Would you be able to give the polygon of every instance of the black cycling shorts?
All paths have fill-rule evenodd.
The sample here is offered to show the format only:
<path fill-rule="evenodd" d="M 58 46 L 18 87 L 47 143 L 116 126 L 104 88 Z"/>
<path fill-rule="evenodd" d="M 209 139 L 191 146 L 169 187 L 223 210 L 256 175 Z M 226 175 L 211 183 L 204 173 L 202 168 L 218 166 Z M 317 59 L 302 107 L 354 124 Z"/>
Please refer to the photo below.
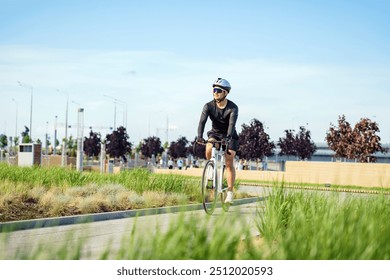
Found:
<path fill-rule="evenodd" d="M 207 132 L 208 139 L 212 138 L 218 140 L 216 141 L 221 141 L 224 136 L 226 137 L 226 135 L 222 135 L 217 133 L 213 131 L 208 131 L 210 132 Z M 236 139 L 232 138 L 229 143 L 228 149 L 229 147 L 229 149 L 237 152 L 239 146 L 238 139 Z"/>

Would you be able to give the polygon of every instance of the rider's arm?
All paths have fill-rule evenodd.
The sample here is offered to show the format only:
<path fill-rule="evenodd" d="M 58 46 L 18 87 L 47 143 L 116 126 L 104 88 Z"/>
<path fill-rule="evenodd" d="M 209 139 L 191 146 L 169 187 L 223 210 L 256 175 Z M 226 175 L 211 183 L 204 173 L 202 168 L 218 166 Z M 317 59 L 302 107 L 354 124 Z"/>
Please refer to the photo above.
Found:
<path fill-rule="evenodd" d="M 235 127 L 238 117 L 238 107 L 234 107 L 236 108 L 233 108 L 230 114 L 229 124 L 228 128 L 227 135 L 231 137 L 233 136 L 233 132 L 235 131 Z"/>
<path fill-rule="evenodd" d="M 202 111 L 202 114 L 201 114 L 198 126 L 198 138 L 203 138 L 203 134 L 206 122 L 209 115 L 208 111 L 208 107 L 207 104 L 205 104 Z"/>

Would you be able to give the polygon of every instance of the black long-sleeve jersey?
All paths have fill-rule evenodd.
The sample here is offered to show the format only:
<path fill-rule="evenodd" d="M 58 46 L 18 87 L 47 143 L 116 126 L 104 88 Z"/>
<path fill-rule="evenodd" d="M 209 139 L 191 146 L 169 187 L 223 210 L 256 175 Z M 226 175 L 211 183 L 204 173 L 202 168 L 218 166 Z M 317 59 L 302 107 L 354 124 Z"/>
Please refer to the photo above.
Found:
<path fill-rule="evenodd" d="M 222 109 L 218 108 L 216 101 L 212 100 L 204 105 L 202 113 L 200 119 L 198 127 L 198 137 L 202 138 L 204 130 L 208 117 L 210 117 L 212 124 L 212 131 L 216 133 L 230 136 L 234 139 L 238 139 L 238 136 L 235 127 L 238 116 L 238 106 L 230 100 L 227 100 L 227 105 Z"/>

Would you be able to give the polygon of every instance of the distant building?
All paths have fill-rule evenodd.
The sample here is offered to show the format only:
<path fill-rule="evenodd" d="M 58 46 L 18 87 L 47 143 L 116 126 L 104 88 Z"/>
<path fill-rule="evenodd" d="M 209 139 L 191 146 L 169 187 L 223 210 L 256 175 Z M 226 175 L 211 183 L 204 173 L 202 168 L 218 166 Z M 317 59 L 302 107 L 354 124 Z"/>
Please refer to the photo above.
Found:
<path fill-rule="evenodd" d="M 42 153 L 41 144 L 25 143 L 23 144 L 19 144 L 18 161 L 18 166 L 26 166 L 41 165 L 42 157 Z"/>

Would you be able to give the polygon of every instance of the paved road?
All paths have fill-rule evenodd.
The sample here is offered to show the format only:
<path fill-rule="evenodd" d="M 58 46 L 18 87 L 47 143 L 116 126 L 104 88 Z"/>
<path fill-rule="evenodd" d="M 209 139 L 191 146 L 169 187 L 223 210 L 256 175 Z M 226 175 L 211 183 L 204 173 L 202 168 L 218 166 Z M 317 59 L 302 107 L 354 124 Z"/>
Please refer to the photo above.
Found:
<path fill-rule="evenodd" d="M 83 259 L 98 259 L 109 246 L 111 255 L 107 258 L 114 257 L 121 246 L 121 242 L 125 236 L 129 236 L 135 223 L 138 232 L 145 232 L 145 234 L 152 234 L 158 230 L 162 232 L 168 229 L 171 221 L 179 217 L 181 213 L 171 213 L 167 214 L 151 215 L 111 220 L 82 224 L 66 225 L 62 226 L 22 230 L 0 235 L 0 247 L 4 247 L 0 253 L 0 259 L 8 259 L 23 258 L 23 257 L 23 252 L 34 252 L 37 250 L 44 254 L 48 250 L 52 250 L 67 242 L 68 246 L 77 246 L 77 241 L 84 240 L 80 258 Z M 252 203 L 239 205 L 230 207 L 229 215 L 224 215 L 221 208 L 217 208 L 211 219 L 226 219 L 231 228 L 239 230 L 243 225 L 249 227 L 251 236 L 259 235 L 255 222 L 256 210 L 260 207 L 262 202 L 254 202 Z M 194 216 L 200 221 L 209 217 L 202 210 L 188 211 L 183 214 L 188 218 Z M 261 195 L 265 190 L 261 187 L 253 187 L 249 192 Z M 17 255 L 22 257 L 14 257 Z"/>

